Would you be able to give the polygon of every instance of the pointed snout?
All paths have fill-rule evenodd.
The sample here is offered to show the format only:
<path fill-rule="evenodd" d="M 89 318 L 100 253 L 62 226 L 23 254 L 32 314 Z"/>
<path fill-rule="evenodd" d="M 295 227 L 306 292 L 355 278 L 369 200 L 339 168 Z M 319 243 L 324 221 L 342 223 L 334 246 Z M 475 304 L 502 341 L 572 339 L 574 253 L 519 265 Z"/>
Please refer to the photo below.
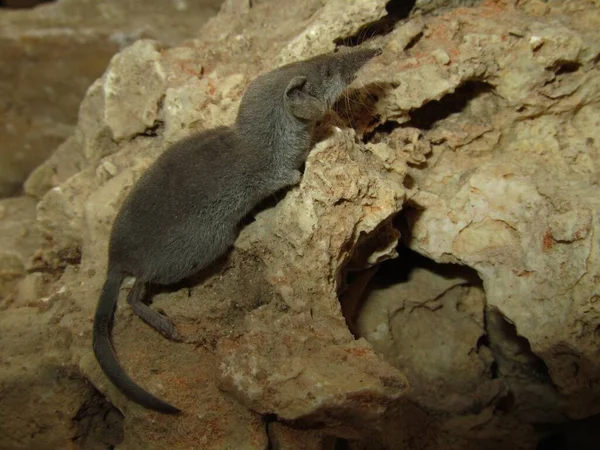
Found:
<path fill-rule="evenodd" d="M 357 64 L 363 65 L 364 64 L 374 57 L 382 54 L 382 48 L 354 48 L 356 49 L 346 50 L 338 53 L 344 60 L 353 62 Z"/>
<path fill-rule="evenodd" d="M 360 48 L 345 51 L 338 53 L 343 66 L 349 79 L 353 78 L 358 70 L 374 57 L 382 54 L 382 48 Z"/>
<path fill-rule="evenodd" d="M 382 54 L 382 49 L 377 47 L 378 48 L 365 48 L 354 50 L 355 53 L 356 51 L 357 58 L 361 58 L 366 62 L 376 56 L 378 56 Z"/>

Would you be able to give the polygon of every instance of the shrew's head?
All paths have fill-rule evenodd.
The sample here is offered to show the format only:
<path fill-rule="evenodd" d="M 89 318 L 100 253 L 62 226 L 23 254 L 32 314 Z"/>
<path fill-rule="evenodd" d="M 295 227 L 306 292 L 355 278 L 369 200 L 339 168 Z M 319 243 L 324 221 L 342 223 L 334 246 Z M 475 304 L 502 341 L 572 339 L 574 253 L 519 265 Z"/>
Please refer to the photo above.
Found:
<path fill-rule="evenodd" d="M 359 69 L 375 56 L 381 54 L 381 49 L 355 49 L 347 51 L 320 55 L 304 61 L 280 68 L 282 74 L 286 73 L 289 80 L 283 94 L 285 107 L 298 119 L 312 121 L 320 119 L 326 111 L 330 108 L 347 86 L 354 80 Z"/>

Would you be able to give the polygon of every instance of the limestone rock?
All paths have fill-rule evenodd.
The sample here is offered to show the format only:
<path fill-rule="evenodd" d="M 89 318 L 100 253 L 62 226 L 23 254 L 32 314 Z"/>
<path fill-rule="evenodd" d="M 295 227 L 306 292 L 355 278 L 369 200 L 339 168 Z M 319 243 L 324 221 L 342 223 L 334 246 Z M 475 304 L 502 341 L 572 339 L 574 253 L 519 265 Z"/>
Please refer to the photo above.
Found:
<path fill-rule="evenodd" d="M 114 56 L 104 76 L 104 99 L 105 105 L 103 113 L 104 120 L 113 140 L 118 141 L 129 139 L 151 127 L 157 119 L 160 98 L 164 89 L 165 76 L 164 69 L 159 63 L 160 53 L 155 43 L 144 40 L 139 40 L 128 48 Z M 143 86 L 136 82 L 142 74 L 146 82 Z"/>
<path fill-rule="evenodd" d="M 336 40 L 351 36 L 359 32 L 360 25 L 376 21 L 386 15 L 386 2 L 381 0 L 353 1 L 334 0 L 326 2 L 308 27 L 288 44 L 278 56 L 277 63 L 281 65 L 314 56 L 318 54 L 334 50 Z"/>
<path fill-rule="evenodd" d="M 200 38 L 167 50 L 150 40 L 142 40 L 115 57 L 104 75 L 87 91 L 74 135 L 29 182 L 32 193 L 51 187 L 38 204 L 38 222 L 55 252 L 80 248 L 82 261 L 71 262 L 42 304 L 15 303 L 16 315 L 35 317 L 45 343 L 35 351 L 52 350 L 54 359 L 72 364 L 122 413 L 123 448 L 242 448 L 293 448 L 289 436 L 305 439 L 305 448 L 344 445 L 354 449 L 533 449 L 546 435 L 539 431 L 569 429 L 565 421 L 598 415 L 598 273 L 600 86 L 598 70 L 600 12 L 591 0 L 494 2 L 392 20 L 384 2 L 226 1 L 220 14 L 198 33 Z M 240 98 L 251 79 L 288 58 L 331 50 L 336 41 L 380 46 L 385 52 L 369 64 L 320 126 L 300 185 L 265 202 L 243 229 L 231 253 L 186 284 L 165 288 L 154 297 L 153 304 L 173 319 L 186 339 L 183 343 L 168 342 L 140 321 L 122 301 L 117 309 L 113 340 L 123 365 L 137 382 L 186 411 L 182 417 L 162 417 L 128 401 L 102 374 L 91 352 L 91 322 L 106 268 L 106 248 L 113 218 L 131 186 L 170 143 L 198 130 L 233 122 Z M 21 300 L 37 289 L 32 276 L 20 285 Z M 371 36 L 359 34 L 374 23 L 392 24 Z"/>
<path fill-rule="evenodd" d="M 474 97 L 463 111 L 439 120 L 428 134 L 437 141 L 427 170 L 409 170 L 421 189 L 412 200 L 419 214 L 411 214 L 412 248 L 440 262 L 455 262 L 475 268 L 483 281 L 488 305 L 495 307 L 530 342 L 532 351 L 547 364 L 552 383 L 559 388 L 565 406 L 561 413 L 577 418 L 596 413 L 595 393 L 586 401 L 581 395 L 581 382 L 594 378 L 599 368 L 595 361 L 595 335 L 597 283 L 593 281 L 599 269 L 594 257 L 598 243 L 593 237 L 598 208 L 596 157 L 598 153 L 596 127 L 581 127 L 597 116 L 598 93 L 596 68 L 588 62 L 589 55 L 598 55 L 593 20 L 569 21 L 570 28 L 554 22 L 564 10 L 558 5 L 544 17 L 535 17 L 526 25 L 527 15 L 510 9 L 488 21 L 480 16 L 471 22 L 468 14 L 461 17 L 462 42 L 457 38 L 444 41 L 451 54 L 456 49 L 471 73 L 483 73 L 493 91 L 473 91 Z M 469 124 L 478 122 L 480 110 L 487 110 L 488 127 L 494 127 L 492 140 Z M 530 29 L 530 35 L 502 37 L 507 25 L 516 29 Z M 455 141 L 447 138 L 455 133 L 457 123 L 463 124 L 463 132 L 474 137 Z M 531 49 L 531 36 L 543 35 L 544 46 Z M 446 26 L 439 22 L 436 27 L 439 36 Z M 573 116 L 569 121 L 561 119 L 569 111 Z M 567 92 L 562 87 L 567 85 L 577 86 Z M 478 56 L 469 49 L 479 48 Z M 561 95 L 548 94 L 560 89 Z"/>
<path fill-rule="evenodd" d="M 277 422 L 273 422 L 268 425 L 269 440 L 270 444 L 274 450 L 318 450 L 334 448 L 335 442 L 335 438 L 331 439 L 326 436 L 321 432 L 317 430 L 300 430 L 289 427 Z"/>
<path fill-rule="evenodd" d="M 19 197 L 0 200 L 0 298 L 6 299 L 8 295 L 8 287 L 12 282 L 25 275 L 34 254 L 42 245 L 42 240 L 36 226 L 36 203 L 33 198 L 25 197 Z"/>
<path fill-rule="evenodd" d="M 46 159 L 62 141 L 72 135 L 77 118 L 78 106 L 91 83 L 100 75 L 113 54 L 138 39 L 143 37 L 156 39 L 167 45 L 174 45 L 186 38 L 194 37 L 201 25 L 218 11 L 221 0 L 150 2 L 135 0 L 105 0 L 90 2 L 79 0 L 62 0 L 27 10 L 0 10 L 0 109 L 4 125 L 0 131 L 0 198 L 20 192 L 22 183 L 32 170 Z M 117 115 L 111 115 L 110 120 L 118 120 Z"/>
<path fill-rule="evenodd" d="M 56 303 L 50 299 L 24 298 L 12 303 L 2 294 L 0 321 L 0 352 L 3 356 L 0 370 L 2 405 L 0 412 L 0 449 L 42 449 L 69 448 L 76 437 L 75 424 L 79 413 L 94 394 L 78 369 L 76 362 L 71 360 L 69 349 L 73 336 L 60 320 L 61 312 L 57 316 Z M 32 295 L 43 292 L 37 289 Z"/>
<path fill-rule="evenodd" d="M 81 147 L 80 143 L 75 136 L 71 136 L 61 144 L 51 156 L 34 170 L 27 179 L 24 185 L 24 189 L 27 194 L 39 199 L 51 189 L 63 183 L 69 178 L 82 170 L 85 164 L 85 159 L 83 155 L 80 151 Z"/>

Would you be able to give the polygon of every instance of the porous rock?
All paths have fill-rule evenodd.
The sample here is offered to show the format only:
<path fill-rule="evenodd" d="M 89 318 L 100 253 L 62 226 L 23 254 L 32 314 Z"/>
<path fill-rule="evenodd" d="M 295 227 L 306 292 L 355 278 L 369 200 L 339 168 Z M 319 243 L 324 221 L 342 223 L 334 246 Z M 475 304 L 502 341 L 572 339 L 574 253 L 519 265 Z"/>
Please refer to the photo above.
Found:
<path fill-rule="evenodd" d="M 302 430 L 290 427 L 278 422 L 273 422 L 268 424 L 268 431 L 270 444 L 274 450 L 328 450 L 335 447 L 336 438 L 327 436 L 322 432 L 318 430 Z"/>
<path fill-rule="evenodd" d="M 359 39 L 362 23 L 385 20 L 385 2 L 372 2 L 370 9 L 339 2 L 247 2 L 227 0 L 221 13 L 202 30 L 200 40 L 167 50 L 145 39 L 118 56 L 88 92 L 71 145 L 80 146 L 81 166 L 53 159 L 69 178 L 46 178 L 46 184 L 59 183 L 38 204 L 38 221 L 54 249 L 81 248 L 81 263 L 66 269 L 46 310 L 70 339 L 61 357 L 77 363 L 83 375 L 123 413 L 124 448 L 193 448 L 265 448 L 272 430 L 272 443 L 285 447 L 289 433 L 317 447 L 343 438 L 348 448 L 494 449 L 534 449 L 544 426 L 597 415 L 598 272 L 598 127 L 600 88 L 597 70 L 600 14 L 592 2 L 495 1 L 402 20 L 391 31 L 366 39 L 385 51 L 365 68 L 344 101 L 326 118 L 299 185 L 262 206 L 241 233 L 231 254 L 187 286 L 167 289 L 155 295 L 154 304 L 175 321 L 187 340 L 183 343 L 167 342 L 121 305 L 116 312 L 115 345 L 124 367 L 139 383 L 189 413 L 179 417 L 161 417 L 128 401 L 105 379 L 91 353 L 91 320 L 106 267 L 106 249 L 111 223 L 125 195 L 144 170 L 171 142 L 192 132 L 233 121 L 239 100 L 251 78 L 293 55 L 306 56 L 333 48 L 332 39 Z M 127 109 L 129 101 L 138 106 L 120 122 L 112 114 Z M 349 20 L 331 33 L 331 18 L 337 14 Z M 391 259 L 410 266 L 406 278 Z M 338 297 L 353 299 L 352 308 L 339 304 Z M 323 436 L 284 428 L 308 430 L 318 427 Z M 153 92 L 143 91 L 147 76 Z"/>
<path fill-rule="evenodd" d="M 89 85 L 101 75 L 112 55 L 141 37 L 154 38 L 167 45 L 175 45 L 184 39 L 194 37 L 202 24 L 217 12 L 222 0 L 176 1 L 105 0 L 92 2 L 77 0 L 63 0 L 38 6 L 33 9 L 12 10 L 0 8 L 0 109 L 4 125 L 0 130 L 0 197 L 14 195 L 22 190 L 22 184 L 32 170 L 50 156 L 57 146 L 72 135 L 77 121 L 78 107 Z M 27 193 L 42 196 L 42 187 L 29 184 Z M 114 113 L 111 120 L 119 120 Z"/>
<path fill-rule="evenodd" d="M 17 197 L 0 200 L 0 299 L 6 300 L 15 282 L 26 275 L 35 251 L 39 249 L 42 243 L 42 238 L 36 226 L 36 203 L 34 199 L 27 197 Z"/>
<path fill-rule="evenodd" d="M 596 415 L 598 392 L 589 386 L 598 375 L 597 354 L 597 243 L 598 193 L 597 136 L 598 74 L 593 59 L 598 57 L 597 8 L 587 19 L 580 15 L 590 2 L 546 5 L 530 1 L 516 9 L 500 2 L 472 9 L 459 9 L 427 23 L 427 31 L 410 52 L 414 57 L 398 62 L 409 70 L 391 69 L 389 73 L 372 64 L 368 69 L 378 73 L 378 87 L 396 77 L 384 90 L 393 94 L 386 101 L 400 106 L 390 115 L 388 105 L 382 102 L 392 133 L 376 133 L 368 147 L 390 168 L 390 151 L 382 152 L 386 145 L 396 148 L 394 123 L 423 129 L 422 139 L 431 145 L 432 152 L 425 165 L 407 165 L 414 191 L 404 217 L 411 237 L 404 242 L 416 251 L 440 263 L 452 263 L 472 267 L 483 281 L 486 309 L 480 304 L 477 309 L 487 324 L 471 335 L 444 333 L 444 344 L 432 346 L 446 356 L 459 345 L 488 353 L 504 386 L 489 398 L 499 400 L 495 409 L 509 412 L 524 423 L 554 423 Z M 359 319 L 360 333 L 405 371 L 413 389 L 409 396 L 421 396 L 419 404 L 424 406 L 436 396 L 425 394 L 416 380 L 431 379 L 429 363 L 439 370 L 444 366 L 430 359 L 426 342 L 435 338 L 433 319 L 437 313 L 456 323 L 455 307 L 407 308 L 407 302 L 430 300 L 432 283 L 416 283 L 418 291 L 409 296 L 404 290 L 416 285 L 413 280 L 366 293 L 366 304 Z M 453 417 L 442 427 L 471 434 L 468 423 Z M 442 373 L 445 380 L 460 372 L 467 381 L 468 364 L 453 360 L 462 366 Z M 441 60 L 432 65 L 432 51 L 441 48 L 450 56 L 450 65 Z M 402 346 L 407 334 L 418 340 L 422 334 L 426 339 L 414 350 Z M 535 442 L 531 429 L 522 429 L 521 442 Z M 479 372 L 480 383 L 491 378 L 491 373 Z M 429 358 L 405 362 L 413 354 Z M 400 314 L 409 318 L 394 326 Z M 503 423 L 484 427 L 489 432 Z M 443 412 L 445 406 L 439 403 L 434 409 Z M 475 399 L 486 404 L 480 392 Z M 417 319 L 426 312 L 430 320 Z M 458 448 L 467 448 L 468 443 L 461 441 Z M 397 91 L 405 103 L 395 100 Z"/>

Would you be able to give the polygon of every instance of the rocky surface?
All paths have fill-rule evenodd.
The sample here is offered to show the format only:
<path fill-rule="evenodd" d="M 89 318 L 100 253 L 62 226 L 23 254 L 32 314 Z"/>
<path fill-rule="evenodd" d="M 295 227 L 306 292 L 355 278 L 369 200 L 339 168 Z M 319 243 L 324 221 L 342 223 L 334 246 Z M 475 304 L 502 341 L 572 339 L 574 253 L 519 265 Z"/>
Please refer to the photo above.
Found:
<path fill-rule="evenodd" d="M 28 197 L 17 197 L 8 199 L 0 200 L 0 275 L 1 279 L 19 278 L 24 276 L 29 262 L 28 260 L 41 245 L 41 237 L 36 228 L 36 201 Z"/>
<path fill-rule="evenodd" d="M 557 2 L 526 1 L 452 2 L 419 2 L 410 15 L 399 2 L 290 2 L 226 0 L 221 11 L 186 45 L 165 49 L 152 40 L 140 40 L 120 53 L 86 93 L 75 132 L 27 181 L 27 191 L 39 197 L 36 223 L 45 241 L 19 248 L 19 260 L 0 324 L 3 361 L 0 394 L 13 413 L 0 421 L 0 433 L 11 437 L 11 448 L 44 448 L 39 442 L 64 443 L 74 438 L 81 448 L 227 448 L 476 449 L 553 448 L 593 448 L 598 413 L 599 273 L 597 229 L 599 225 L 600 11 L 592 0 Z M 233 121 L 245 87 L 256 75 L 279 64 L 334 49 L 337 44 L 381 45 L 383 54 L 367 66 L 320 128 L 300 185 L 262 205 L 244 227 L 231 254 L 191 281 L 158 291 L 152 302 L 176 322 L 186 342 L 167 342 L 120 304 L 113 339 L 124 368 L 142 385 L 186 411 L 181 417 L 164 417 L 129 402 L 104 377 L 91 352 L 91 321 L 104 275 L 109 227 L 127 192 L 146 167 L 173 142 L 190 133 Z M 18 390 L 27 389 L 32 400 L 48 385 L 60 408 L 35 411 L 42 419 L 25 428 L 34 412 L 19 407 Z M 28 228 L 32 228 L 32 199 L 19 199 L 27 208 Z M 5 221 L 14 234 L 22 221 Z"/>
<path fill-rule="evenodd" d="M 62 141 L 72 135 L 77 121 L 78 107 L 87 89 L 93 81 L 101 75 L 110 59 L 119 50 L 142 37 L 154 38 L 165 45 L 175 45 L 185 39 L 195 37 L 201 25 L 218 11 L 222 0 L 178 1 L 103 0 L 94 1 L 77 0 L 63 0 L 24 10 L 0 9 L 0 112 L 4 125 L 0 130 L 0 198 L 20 192 L 24 180 L 32 170 L 46 159 Z"/>

